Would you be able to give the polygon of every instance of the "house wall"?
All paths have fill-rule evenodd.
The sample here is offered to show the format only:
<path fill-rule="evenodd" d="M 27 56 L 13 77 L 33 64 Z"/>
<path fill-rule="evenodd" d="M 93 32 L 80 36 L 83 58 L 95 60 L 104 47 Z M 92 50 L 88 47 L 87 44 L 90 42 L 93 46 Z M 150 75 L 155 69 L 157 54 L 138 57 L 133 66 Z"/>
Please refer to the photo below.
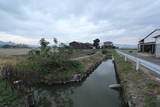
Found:
<path fill-rule="evenodd" d="M 155 54 L 157 58 L 160 58 L 160 38 L 159 36 L 156 40 L 156 53 Z"/>
<path fill-rule="evenodd" d="M 159 36 L 156 40 L 156 43 L 160 43 L 160 38 Z"/>

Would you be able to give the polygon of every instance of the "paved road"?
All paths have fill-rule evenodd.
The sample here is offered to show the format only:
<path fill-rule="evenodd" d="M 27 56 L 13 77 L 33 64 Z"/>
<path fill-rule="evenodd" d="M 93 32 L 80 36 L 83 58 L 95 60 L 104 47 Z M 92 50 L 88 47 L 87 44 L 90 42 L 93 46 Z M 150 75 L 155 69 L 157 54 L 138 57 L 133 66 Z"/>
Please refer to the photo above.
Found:
<path fill-rule="evenodd" d="M 127 51 L 124 50 L 122 51 L 130 55 L 143 59 L 156 64 L 159 65 L 160 65 L 160 58 L 156 58 L 153 54 L 144 53 L 140 53 L 136 51 L 133 50 L 131 53 Z"/>
<path fill-rule="evenodd" d="M 118 50 L 117 49 L 117 53 L 121 54 L 121 55 L 125 56 L 131 60 L 135 62 L 137 62 L 141 65 L 147 68 L 156 73 L 160 75 L 160 65 L 154 63 L 143 59 L 139 58 L 135 56 L 130 55 L 122 51 Z"/>

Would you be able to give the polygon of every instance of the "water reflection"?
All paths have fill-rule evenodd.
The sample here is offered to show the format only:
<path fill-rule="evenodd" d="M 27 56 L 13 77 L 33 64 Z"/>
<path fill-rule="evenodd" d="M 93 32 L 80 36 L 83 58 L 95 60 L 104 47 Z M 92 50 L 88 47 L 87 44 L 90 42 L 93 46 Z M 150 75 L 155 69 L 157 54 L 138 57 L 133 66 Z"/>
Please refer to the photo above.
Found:
<path fill-rule="evenodd" d="M 30 102 L 30 107 L 107 107 L 105 106 L 114 107 L 121 107 L 121 102 L 119 94 L 119 92 L 112 90 L 108 88 L 108 85 L 112 83 L 116 83 L 115 73 L 114 71 L 114 67 L 112 63 L 112 61 L 108 60 L 104 62 L 87 78 L 87 79 L 79 83 L 71 84 L 72 85 L 67 85 L 49 86 L 51 87 L 45 86 L 39 86 L 35 88 L 32 88 L 32 90 L 29 97 L 28 97 L 31 103 Z"/>
<path fill-rule="evenodd" d="M 30 106 L 39 107 L 74 107 L 73 105 L 73 101 L 71 97 L 70 97 L 73 93 L 74 95 L 74 89 L 81 86 L 83 82 L 81 82 L 81 83 L 69 85 L 61 86 L 60 85 L 56 86 L 49 86 L 51 87 L 45 86 L 41 86 L 31 89 L 33 90 L 28 97 L 28 101 Z"/>

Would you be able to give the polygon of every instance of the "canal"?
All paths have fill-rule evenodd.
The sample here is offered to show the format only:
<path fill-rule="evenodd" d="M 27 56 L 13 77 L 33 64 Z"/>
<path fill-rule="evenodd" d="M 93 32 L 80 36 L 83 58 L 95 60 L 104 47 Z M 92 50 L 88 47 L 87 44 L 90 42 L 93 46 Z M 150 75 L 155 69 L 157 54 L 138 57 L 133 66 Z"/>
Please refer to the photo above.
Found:
<path fill-rule="evenodd" d="M 51 87 L 47 87 L 41 88 L 43 87 L 34 90 L 33 98 L 36 103 L 37 107 L 122 107 L 121 103 L 121 99 L 119 91 L 111 89 L 108 86 L 111 84 L 117 83 L 116 79 L 114 66 L 112 62 L 112 60 L 106 60 L 101 63 L 98 68 L 83 81 L 81 83 L 77 83 L 69 85 L 62 85 Z"/>

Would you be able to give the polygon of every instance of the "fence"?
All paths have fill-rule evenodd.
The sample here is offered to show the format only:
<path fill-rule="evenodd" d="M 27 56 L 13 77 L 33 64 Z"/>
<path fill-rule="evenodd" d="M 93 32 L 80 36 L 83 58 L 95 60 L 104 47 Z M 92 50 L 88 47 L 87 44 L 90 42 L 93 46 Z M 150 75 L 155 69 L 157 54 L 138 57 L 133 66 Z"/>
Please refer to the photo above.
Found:
<path fill-rule="evenodd" d="M 139 58 L 125 53 L 119 50 L 117 50 L 117 53 L 123 55 L 125 57 L 125 61 L 127 61 L 127 58 L 135 62 L 136 62 L 136 70 L 139 70 L 139 65 L 141 65 L 149 69 L 154 72 L 155 72 L 160 75 L 160 65 L 158 65 L 154 63 L 144 60 Z"/>

